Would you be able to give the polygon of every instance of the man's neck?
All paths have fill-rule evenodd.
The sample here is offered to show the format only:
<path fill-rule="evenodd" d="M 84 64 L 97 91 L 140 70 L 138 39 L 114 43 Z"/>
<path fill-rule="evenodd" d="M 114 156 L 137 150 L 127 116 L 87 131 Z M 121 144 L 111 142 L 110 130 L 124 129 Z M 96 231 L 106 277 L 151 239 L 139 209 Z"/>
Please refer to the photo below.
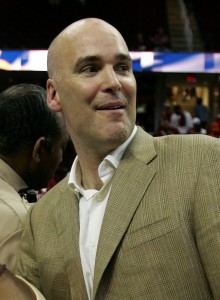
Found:
<path fill-rule="evenodd" d="M 99 177 L 97 178 L 90 178 L 92 177 L 88 178 L 83 178 L 82 176 L 81 186 L 82 184 L 82 186 L 85 190 L 90 189 L 101 190 L 102 186 L 103 188 L 103 183 L 101 179 Z"/>
<path fill-rule="evenodd" d="M 99 166 L 102 161 L 102 159 L 99 159 L 95 160 L 95 158 L 90 157 L 89 160 L 85 159 L 85 160 L 81 157 L 78 156 L 79 160 L 79 167 L 81 171 L 81 184 L 84 189 L 95 189 L 99 190 L 102 188 L 103 184 L 99 176 L 98 170 Z"/>

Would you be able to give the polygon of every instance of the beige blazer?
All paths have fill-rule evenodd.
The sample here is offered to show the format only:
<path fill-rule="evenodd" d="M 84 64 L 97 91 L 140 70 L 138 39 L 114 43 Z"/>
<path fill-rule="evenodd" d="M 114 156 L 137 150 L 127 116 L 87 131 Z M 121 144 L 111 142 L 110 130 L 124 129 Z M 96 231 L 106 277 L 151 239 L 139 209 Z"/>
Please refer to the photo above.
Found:
<path fill-rule="evenodd" d="M 3 264 L 4 262 L 9 270 L 14 271 L 17 253 L 20 246 L 20 242 L 21 236 L 23 230 L 25 217 L 26 217 L 27 211 L 30 205 L 22 200 L 17 191 L 27 186 L 17 173 L 8 165 L 4 161 L 0 159 L 0 263 Z"/>
<path fill-rule="evenodd" d="M 105 213 L 98 246 L 94 277 L 94 290 L 93 299 L 125 300 L 130 299 L 174 300 L 199 300 L 220 299 L 220 144 L 220 140 L 211 137 L 199 135 L 179 135 L 153 138 L 138 127 L 137 134 L 126 151 L 114 176 L 112 189 Z M 64 180 L 49 192 L 34 206 L 29 215 L 18 260 L 17 272 L 31 282 L 43 293 L 47 300 L 70 300 L 87 299 L 80 259 L 79 246 L 79 225 L 78 200 L 67 185 L 67 179 Z"/>

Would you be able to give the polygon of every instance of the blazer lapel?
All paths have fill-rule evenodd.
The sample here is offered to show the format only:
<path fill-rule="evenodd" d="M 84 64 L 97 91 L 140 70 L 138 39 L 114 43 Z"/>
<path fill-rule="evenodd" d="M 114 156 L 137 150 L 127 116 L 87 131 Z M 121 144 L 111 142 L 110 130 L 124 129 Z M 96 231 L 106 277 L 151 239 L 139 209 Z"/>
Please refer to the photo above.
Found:
<path fill-rule="evenodd" d="M 147 134 L 140 129 L 139 130 L 124 155 L 114 176 L 112 184 L 113 187 L 111 191 L 106 210 L 99 239 L 99 242 L 97 251 L 94 278 L 94 287 L 93 294 L 95 295 L 102 276 L 111 258 L 125 233 L 138 206 L 146 190 L 153 178 L 156 172 L 156 168 L 154 163 L 150 163 L 156 155 L 153 145 L 152 137 Z"/>
<path fill-rule="evenodd" d="M 72 299 L 87 299 L 87 294 L 82 271 L 80 255 L 79 250 L 79 210 L 79 201 L 76 196 L 67 185 L 66 181 L 61 187 L 61 192 L 63 193 L 62 200 L 59 204 L 59 209 L 57 209 L 57 229 L 59 233 L 61 245 L 64 250 L 63 254 L 65 265 L 69 279 L 69 284 L 71 291 Z"/>

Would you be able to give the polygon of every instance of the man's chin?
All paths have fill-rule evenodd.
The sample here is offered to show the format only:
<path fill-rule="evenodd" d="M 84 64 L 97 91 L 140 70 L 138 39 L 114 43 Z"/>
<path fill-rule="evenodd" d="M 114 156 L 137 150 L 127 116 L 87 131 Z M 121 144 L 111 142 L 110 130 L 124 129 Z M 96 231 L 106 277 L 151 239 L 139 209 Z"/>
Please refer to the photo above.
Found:
<path fill-rule="evenodd" d="M 130 128 L 123 126 L 125 127 L 121 127 L 119 126 L 113 129 L 114 130 L 109 131 L 108 135 L 109 141 L 110 141 L 114 142 L 120 145 L 121 144 L 127 140 L 130 135 L 132 131 Z"/>

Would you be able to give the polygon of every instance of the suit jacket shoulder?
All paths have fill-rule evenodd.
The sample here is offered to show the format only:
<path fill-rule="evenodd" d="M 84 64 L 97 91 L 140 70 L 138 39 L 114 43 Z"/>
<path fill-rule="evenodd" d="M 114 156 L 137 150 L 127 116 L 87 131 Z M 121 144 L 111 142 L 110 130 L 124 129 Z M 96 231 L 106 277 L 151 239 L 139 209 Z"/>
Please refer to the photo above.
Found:
<path fill-rule="evenodd" d="M 27 187 L 23 181 L 14 170 L 11 169 L 4 161 L 0 160 L 0 219 L 1 223 L 0 238 L 0 261 L 6 264 L 8 269 L 12 271 L 14 270 L 16 257 L 20 244 L 21 235 L 23 230 L 25 218 L 29 207 L 28 203 L 24 203 L 21 198 L 17 192 L 20 188 Z"/>

